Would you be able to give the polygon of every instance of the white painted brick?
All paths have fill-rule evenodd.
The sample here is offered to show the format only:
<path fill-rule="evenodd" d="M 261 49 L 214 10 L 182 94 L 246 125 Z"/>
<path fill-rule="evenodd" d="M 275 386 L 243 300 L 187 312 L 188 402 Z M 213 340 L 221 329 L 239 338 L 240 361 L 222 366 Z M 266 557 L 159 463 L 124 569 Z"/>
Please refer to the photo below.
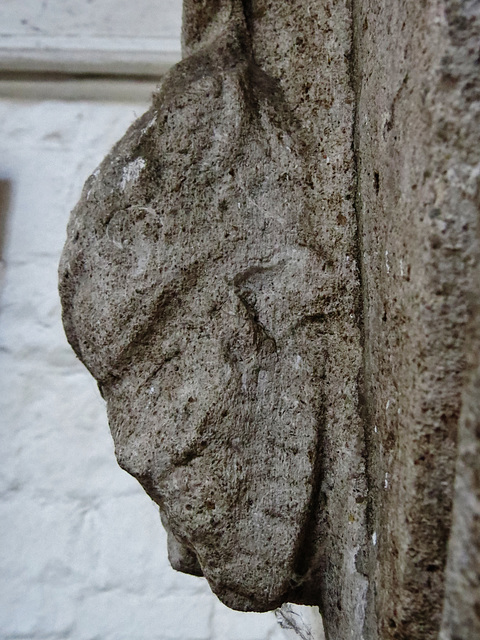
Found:
<path fill-rule="evenodd" d="M 219 602 L 215 603 L 215 610 L 213 628 L 215 638 L 225 638 L 229 640 L 271 640 L 277 631 L 281 631 L 274 617 L 271 613 L 262 614 L 254 613 L 246 613 L 231 611 Z M 284 638 L 281 634 L 279 637 Z"/>
<path fill-rule="evenodd" d="M 213 611 L 214 601 L 211 596 L 201 596 L 197 595 L 188 597 L 180 596 L 172 596 L 164 600 L 165 608 L 162 621 L 163 637 L 167 640 L 209 640 L 211 636 L 211 623 Z"/>
<path fill-rule="evenodd" d="M 110 590 L 93 594 L 81 599 L 78 605 L 78 616 L 74 633 L 75 637 L 84 640 L 156 640 L 210 640 L 210 620 L 213 603 L 209 596 L 172 596 L 161 599 L 145 599 L 133 594 L 126 596 L 120 591 Z"/>
<path fill-rule="evenodd" d="M 73 531 L 71 525 L 75 522 L 76 512 L 75 506 L 66 502 L 60 503 L 26 497 L 19 491 L 0 502 L 0 536 L 2 543 L 0 547 L 0 562 L 2 569 L 2 593 L 9 591 L 13 582 L 21 589 L 35 582 L 42 583 L 46 567 L 54 565 L 64 572 L 72 572 L 69 561 Z"/>
<path fill-rule="evenodd" d="M 66 599 L 64 589 L 59 586 L 32 584 L 22 585 L 22 589 L 12 588 L 6 593 L 2 595 L 2 606 L 0 610 L 0 638 L 7 638 L 44 638 L 50 634 L 60 637 L 68 637 L 73 626 L 75 614 L 73 604 L 73 599 Z"/>

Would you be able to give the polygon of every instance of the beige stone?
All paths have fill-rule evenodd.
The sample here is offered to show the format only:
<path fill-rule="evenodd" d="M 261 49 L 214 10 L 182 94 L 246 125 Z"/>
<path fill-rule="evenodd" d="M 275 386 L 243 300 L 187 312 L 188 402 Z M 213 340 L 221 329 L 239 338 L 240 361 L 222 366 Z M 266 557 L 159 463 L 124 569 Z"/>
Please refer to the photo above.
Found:
<path fill-rule="evenodd" d="M 445 565 L 450 527 L 458 423 L 461 410 L 468 342 L 465 331 L 471 317 L 471 299 L 478 295 L 474 266 L 477 255 L 479 137 L 478 86 L 479 2 L 430 1 L 422 2 L 354 2 L 355 76 L 357 99 L 356 149 L 358 172 L 357 206 L 360 225 L 365 332 L 366 432 L 371 508 L 370 533 L 377 541 L 371 548 L 369 609 L 366 638 L 437 638 L 442 616 Z"/>
<path fill-rule="evenodd" d="M 467 374 L 468 353 L 477 349 L 478 247 L 479 116 L 478 101 L 479 1 L 373 2 L 274 3 L 263 0 L 184 2 L 183 61 L 168 74 L 150 109 L 127 133 L 88 182 L 71 220 L 60 271 L 65 326 L 70 343 L 97 380 L 106 400 L 119 463 L 137 478 L 160 507 L 169 536 L 169 555 L 174 568 L 205 576 L 218 596 L 232 608 L 263 611 L 287 601 L 321 606 L 327 638 L 435 639 L 441 632 L 446 640 L 474 638 L 478 622 L 477 515 L 478 384 L 473 357 Z M 450 534 L 456 468 L 454 535 Z"/>
<path fill-rule="evenodd" d="M 340 169 L 339 187 L 352 189 L 352 161 L 348 145 L 352 108 L 334 116 L 345 127 L 332 135 L 327 157 L 318 146 L 316 114 L 301 122 L 310 107 L 298 94 L 292 66 L 283 83 L 268 71 L 280 51 L 263 51 L 260 62 L 254 58 L 259 43 L 240 2 L 211 3 L 211 13 L 197 3 L 185 3 L 184 60 L 170 72 L 154 99 L 152 108 L 137 121 L 89 180 L 71 220 L 60 271 L 65 328 L 71 344 L 96 379 L 106 401 L 118 462 L 139 480 L 159 506 L 169 533 L 169 552 L 174 568 L 206 576 L 215 592 L 232 608 L 266 610 L 288 600 L 316 605 L 321 589 L 330 608 L 342 601 L 353 617 L 358 593 L 365 590 L 365 579 L 356 572 L 355 559 L 361 539 L 365 492 L 357 402 L 357 380 L 359 371 L 358 278 L 354 256 L 355 223 L 351 197 L 335 197 L 335 210 L 328 205 L 333 185 L 313 175 L 314 159 L 325 164 L 326 175 Z M 301 4 L 257 24 L 262 41 L 278 19 L 294 15 L 299 22 L 306 18 Z M 309 91 L 320 91 L 314 84 L 324 80 L 319 71 L 312 74 Z M 331 595 L 346 582 L 346 596 Z M 289 46 L 292 29 L 284 29 Z"/>

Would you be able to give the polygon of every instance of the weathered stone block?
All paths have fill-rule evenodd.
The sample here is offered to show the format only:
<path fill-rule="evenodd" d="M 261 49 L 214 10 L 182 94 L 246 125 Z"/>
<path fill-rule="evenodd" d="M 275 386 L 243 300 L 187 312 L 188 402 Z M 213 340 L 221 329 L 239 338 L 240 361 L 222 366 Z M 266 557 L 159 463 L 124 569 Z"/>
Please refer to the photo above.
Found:
<path fill-rule="evenodd" d="M 371 547 L 369 606 L 366 630 L 367 638 L 437 638 L 442 617 L 445 566 L 450 529 L 457 435 L 469 346 L 467 327 L 475 316 L 471 302 L 479 295 L 474 261 L 478 260 L 479 94 L 478 57 L 480 3 L 444 0 L 378 2 L 371 0 L 354 2 L 355 72 L 357 103 L 356 152 L 358 171 L 357 207 L 360 225 L 362 276 L 364 298 L 366 431 L 371 509 L 369 532 L 375 542 Z"/>
<path fill-rule="evenodd" d="M 478 357 L 478 297 L 479 115 L 478 56 L 480 5 L 478 1 L 373 2 L 271 3 L 266 0 L 197 2 L 185 0 L 184 60 L 168 74 L 149 111 L 137 121 L 89 180 L 70 222 L 60 273 L 65 326 L 71 345 L 98 381 L 106 401 L 119 463 L 140 481 L 159 506 L 168 535 L 171 564 L 180 570 L 206 576 L 215 592 L 232 608 L 265 610 L 287 601 L 321 605 L 328 638 L 476 638 L 478 634 Z M 450 532 L 453 495 L 455 499 L 453 538 Z M 357 260 L 362 272 L 363 314 Z"/>
<path fill-rule="evenodd" d="M 149 111 L 136 122 L 87 182 L 81 200 L 72 215 L 60 270 L 64 324 L 70 343 L 96 379 L 105 399 L 119 463 L 139 480 L 159 506 L 169 535 L 170 559 L 177 569 L 206 576 L 215 592 L 232 608 L 266 610 L 288 601 L 312 604 L 322 603 L 331 631 L 343 637 L 353 628 L 362 629 L 366 580 L 357 566 L 363 544 L 366 491 L 363 472 L 363 434 L 358 413 L 358 386 L 360 378 L 359 283 L 356 262 L 356 222 L 353 208 L 352 97 L 347 58 L 351 43 L 348 4 L 328 2 L 312 10 L 299 1 L 275 7 L 263 2 L 185 2 L 184 60 L 167 75 Z"/>

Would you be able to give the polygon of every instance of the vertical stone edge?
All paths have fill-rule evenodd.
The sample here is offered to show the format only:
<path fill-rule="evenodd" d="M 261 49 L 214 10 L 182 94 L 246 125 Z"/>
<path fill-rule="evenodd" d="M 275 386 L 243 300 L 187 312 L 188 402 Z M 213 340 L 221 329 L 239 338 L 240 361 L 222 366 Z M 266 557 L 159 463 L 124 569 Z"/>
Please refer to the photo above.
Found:
<path fill-rule="evenodd" d="M 478 312 L 472 311 L 472 300 L 478 298 L 475 264 L 478 259 L 479 159 L 478 70 L 479 2 L 460 3 L 455 0 L 427 0 L 421 3 L 353 0 L 354 40 L 353 76 L 356 89 L 355 153 L 358 179 L 356 201 L 361 249 L 360 257 L 364 306 L 365 422 L 369 492 L 369 550 L 367 561 L 370 582 L 365 629 L 366 638 L 437 638 L 442 618 L 445 565 L 450 528 L 457 431 L 460 423 L 460 455 L 458 460 L 455 517 L 446 582 L 447 595 L 442 639 L 475 637 L 467 624 L 477 624 L 474 600 L 466 587 L 479 574 L 464 568 L 478 522 L 474 515 L 479 494 L 471 452 L 477 448 L 475 426 L 478 422 L 478 375 L 472 362 L 470 382 L 464 382 L 468 354 L 479 343 L 475 328 L 466 340 L 467 327 L 478 324 Z M 450 635 L 462 614 L 464 635 Z"/>
<path fill-rule="evenodd" d="M 466 368 L 459 424 L 452 524 L 445 577 L 445 596 L 440 640 L 469 640 L 480 636 L 480 151 L 480 86 L 478 46 L 480 42 L 480 2 L 476 0 L 466 3 L 450 0 L 445 3 L 445 13 L 450 37 L 449 50 L 444 60 L 444 68 L 456 100 L 458 123 L 457 153 L 462 161 L 461 170 L 452 175 L 453 187 L 463 208 L 473 208 L 476 219 L 472 227 L 476 234 L 476 241 L 471 241 L 470 258 L 474 266 L 468 302 L 469 318 L 466 333 Z"/>
<path fill-rule="evenodd" d="M 314 593 L 323 614 L 327 638 L 362 638 L 367 588 L 365 565 L 367 488 L 365 479 L 363 422 L 360 415 L 362 374 L 361 321 L 361 295 L 358 264 L 358 233 L 354 206 L 355 174 L 353 147 L 354 96 L 351 76 L 352 12 L 350 0 L 305 3 L 301 0 L 285 3 L 276 3 L 266 0 L 252 0 L 245 3 L 255 59 L 261 68 L 279 81 L 289 108 L 301 126 L 307 150 L 305 169 L 311 180 L 313 205 L 315 212 L 312 234 L 319 248 L 331 256 L 333 270 L 336 275 L 336 291 L 324 329 L 329 348 L 325 379 L 325 411 L 321 450 L 321 475 L 309 535 L 302 551 L 315 569 L 309 576 L 310 599 Z"/>
<path fill-rule="evenodd" d="M 440 640 L 467 640 L 480 637 L 480 305 L 480 286 L 477 286 L 474 314 L 469 329 L 468 339 L 469 369 L 464 391 L 458 438 L 458 453 L 455 483 L 453 517 L 445 576 L 445 596 Z M 477 269 L 477 285 L 480 283 L 480 269 Z"/>
<path fill-rule="evenodd" d="M 363 570 L 367 580 L 367 586 L 364 602 L 364 615 L 360 638 L 370 640 L 378 640 L 376 619 L 374 574 L 372 570 L 375 561 L 374 556 L 374 547 L 371 543 L 372 535 L 377 536 L 372 530 L 372 513 L 371 458 L 369 453 L 371 446 L 371 441 L 369 427 L 371 423 L 371 417 L 366 397 L 365 328 L 365 312 L 368 296 L 366 285 L 366 278 L 362 255 L 364 226 L 361 213 L 360 170 L 359 149 L 360 145 L 359 122 L 359 111 L 358 106 L 362 75 L 360 69 L 358 44 L 358 3 L 354 0 L 350 0 L 351 22 L 351 44 L 349 66 L 350 79 L 354 100 L 352 138 L 352 149 L 355 175 L 354 192 L 353 197 L 357 231 L 357 263 L 359 268 L 361 317 L 361 339 L 362 359 L 361 376 L 359 380 L 359 412 L 362 420 L 364 444 L 365 479 L 367 493 L 365 515 L 365 542 L 363 554 Z"/>

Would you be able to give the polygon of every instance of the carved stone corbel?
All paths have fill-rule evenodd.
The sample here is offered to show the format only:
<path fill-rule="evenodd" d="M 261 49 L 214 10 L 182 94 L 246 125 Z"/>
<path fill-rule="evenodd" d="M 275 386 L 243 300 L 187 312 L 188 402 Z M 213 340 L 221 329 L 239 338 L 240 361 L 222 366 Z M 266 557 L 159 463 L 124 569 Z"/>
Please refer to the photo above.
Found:
<path fill-rule="evenodd" d="M 137 478 L 160 509 L 169 537 L 169 558 L 176 569 L 206 577 L 215 593 L 233 609 L 264 611 L 288 601 L 318 605 L 338 617 L 357 610 L 358 591 L 365 592 L 365 578 L 357 571 L 355 559 L 364 537 L 365 488 L 357 388 L 360 373 L 359 286 L 355 260 L 356 224 L 352 203 L 351 107 L 340 120 L 325 107 L 323 138 L 318 127 L 318 103 L 299 102 L 294 67 L 277 78 L 270 69 L 275 57 L 259 50 L 259 33 L 277 23 L 289 35 L 285 12 L 266 23 L 267 10 L 239 0 L 184 1 L 184 59 L 168 73 L 149 110 L 138 119 L 86 183 L 81 200 L 72 213 L 59 273 L 65 330 L 73 348 L 95 378 L 105 399 L 119 465 Z M 330 93 L 351 92 L 343 48 L 350 41 L 344 34 L 335 44 L 342 81 Z M 309 86 L 313 93 L 321 90 L 321 68 Z M 294 17 L 306 12 L 300 5 L 290 8 Z M 315 106 L 316 111 L 309 124 L 304 113 Z"/>

